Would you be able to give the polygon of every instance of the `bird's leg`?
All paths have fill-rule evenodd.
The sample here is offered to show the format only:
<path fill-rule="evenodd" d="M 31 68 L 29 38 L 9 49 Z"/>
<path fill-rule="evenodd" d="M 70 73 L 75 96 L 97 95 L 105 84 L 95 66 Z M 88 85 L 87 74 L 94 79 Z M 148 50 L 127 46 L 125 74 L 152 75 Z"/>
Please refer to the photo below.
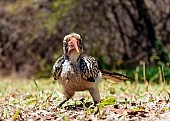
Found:
<path fill-rule="evenodd" d="M 89 89 L 89 91 L 93 99 L 94 103 L 94 105 L 95 105 L 100 102 L 100 96 L 98 86 L 97 86 L 94 88 Z"/>
<path fill-rule="evenodd" d="M 67 101 L 76 93 L 72 91 L 70 91 L 66 90 L 68 91 L 64 90 L 64 95 L 66 98 L 57 106 L 60 107 Z"/>
<path fill-rule="evenodd" d="M 69 100 L 67 99 L 65 99 L 57 106 L 60 107 L 67 101 Z"/>

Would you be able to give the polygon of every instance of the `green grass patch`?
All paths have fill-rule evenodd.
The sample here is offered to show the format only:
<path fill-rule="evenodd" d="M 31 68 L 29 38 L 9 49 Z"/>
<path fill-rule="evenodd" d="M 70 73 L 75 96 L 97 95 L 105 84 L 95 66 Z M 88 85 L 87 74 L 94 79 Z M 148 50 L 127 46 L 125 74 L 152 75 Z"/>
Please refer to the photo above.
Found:
<path fill-rule="evenodd" d="M 132 82 L 135 81 L 140 82 L 140 83 L 144 82 L 144 78 L 145 79 L 150 82 L 161 83 L 165 81 L 165 82 L 169 83 L 170 81 L 170 69 L 169 67 L 159 66 L 148 66 L 144 68 L 141 64 L 141 66 L 139 66 L 135 68 L 126 70 L 125 72 L 128 77 L 130 77 L 130 78 Z"/>

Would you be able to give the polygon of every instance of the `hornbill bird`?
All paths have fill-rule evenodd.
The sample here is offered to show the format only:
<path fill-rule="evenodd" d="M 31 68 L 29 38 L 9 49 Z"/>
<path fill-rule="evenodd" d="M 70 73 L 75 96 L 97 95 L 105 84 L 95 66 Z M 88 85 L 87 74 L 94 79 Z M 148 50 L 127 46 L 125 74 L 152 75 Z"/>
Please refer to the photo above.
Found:
<path fill-rule="evenodd" d="M 125 76 L 121 74 L 108 72 L 109 71 L 103 71 L 101 72 L 98 68 L 98 64 L 94 57 L 84 54 L 83 49 L 83 45 L 82 40 L 79 34 L 73 33 L 72 33 L 65 36 L 63 42 L 63 54 L 55 63 L 53 67 L 53 75 L 54 79 L 59 81 L 63 88 L 63 93 L 65 97 L 65 99 L 59 104 L 59 108 L 61 106 L 67 101 L 74 95 L 76 91 L 81 91 L 88 90 L 90 93 L 93 99 L 94 103 L 95 104 L 99 103 L 100 99 L 100 96 L 98 86 L 99 82 L 103 79 L 107 79 L 118 82 L 124 80 L 125 80 L 129 79 Z"/>

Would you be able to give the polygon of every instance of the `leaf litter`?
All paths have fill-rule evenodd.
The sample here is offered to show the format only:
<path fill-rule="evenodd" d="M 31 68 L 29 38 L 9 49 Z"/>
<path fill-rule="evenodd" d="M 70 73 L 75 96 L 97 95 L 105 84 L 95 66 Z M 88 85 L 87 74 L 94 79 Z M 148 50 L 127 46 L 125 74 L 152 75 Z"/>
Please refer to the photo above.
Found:
<path fill-rule="evenodd" d="M 133 83 L 125 84 L 127 83 L 115 84 L 109 84 L 111 90 L 115 91 L 110 91 L 108 87 L 102 85 L 108 85 L 108 83 L 103 81 L 100 85 L 102 101 L 96 106 L 93 106 L 92 100 L 88 92 L 80 92 L 67 102 L 60 108 L 56 107 L 63 98 L 62 91 L 61 87 L 56 83 L 54 84 L 49 81 L 36 80 L 31 82 L 20 81 L 10 82 L 5 87 L 0 85 L 1 90 L 0 93 L 0 120 L 4 120 L 21 121 L 26 120 L 30 121 L 43 120 L 54 120 L 58 121 L 69 120 L 79 120 L 92 121 L 101 120 L 111 121 L 115 120 L 126 121 L 150 120 L 165 121 L 170 119 L 170 110 L 169 93 L 168 86 L 170 85 L 165 85 L 165 88 L 158 85 L 150 85 L 150 91 L 145 91 L 145 84 L 140 84 L 136 88 Z M 17 83 L 14 86 L 13 83 Z M 1 81 L 3 83 L 7 82 Z M 157 90 L 153 89 L 156 88 Z"/>

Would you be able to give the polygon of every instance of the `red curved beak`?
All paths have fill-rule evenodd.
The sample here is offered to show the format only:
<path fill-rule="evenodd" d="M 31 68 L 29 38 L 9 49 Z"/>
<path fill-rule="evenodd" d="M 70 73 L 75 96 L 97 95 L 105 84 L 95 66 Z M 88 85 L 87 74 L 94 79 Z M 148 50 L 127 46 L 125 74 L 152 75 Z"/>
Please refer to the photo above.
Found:
<path fill-rule="evenodd" d="M 71 39 L 70 37 L 70 44 L 73 45 L 77 52 L 78 54 L 80 52 L 77 42 L 77 38 L 76 40 L 73 36 Z"/>

